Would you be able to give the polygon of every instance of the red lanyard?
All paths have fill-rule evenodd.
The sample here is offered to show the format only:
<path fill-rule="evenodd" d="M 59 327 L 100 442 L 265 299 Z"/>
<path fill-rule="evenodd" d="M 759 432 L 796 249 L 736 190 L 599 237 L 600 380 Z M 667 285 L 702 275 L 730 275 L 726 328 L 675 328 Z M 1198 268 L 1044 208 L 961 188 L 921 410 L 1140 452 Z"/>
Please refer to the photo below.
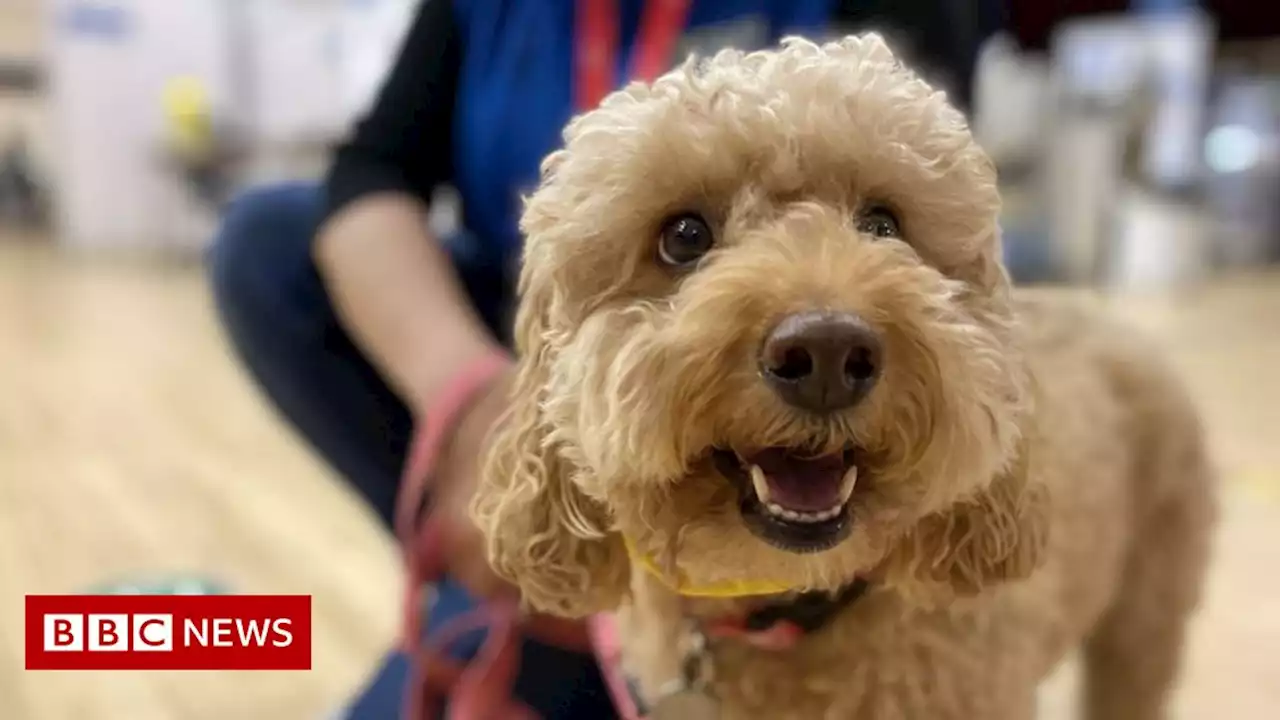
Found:
<path fill-rule="evenodd" d="M 575 103 L 579 111 L 591 110 L 610 92 L 616 89 L 619 36 L 618 0 L 576 0 Z M 652 81 L 669 67 L 672 54 L 686 22 L 689 0 L 647 0 L 639 30 L 629 62 L 630 77 L 635 80 Z"/>

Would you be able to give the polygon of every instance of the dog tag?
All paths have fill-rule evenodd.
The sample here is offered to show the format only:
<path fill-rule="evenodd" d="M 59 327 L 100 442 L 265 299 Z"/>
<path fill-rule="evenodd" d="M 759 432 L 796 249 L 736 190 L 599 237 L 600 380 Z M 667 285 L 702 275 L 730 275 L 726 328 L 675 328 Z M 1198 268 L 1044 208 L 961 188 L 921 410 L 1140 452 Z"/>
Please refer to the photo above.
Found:
<path fill-rule="evenodd" d="M 665 695 L 653 704 L 647 716 L 647 720 L 718 720 L 720 713 L 719 704 L 715 698 L 705 692 L 690 688 L 686 688 Z"/>
<path fill-rule="evenodd" d="M 719 702 L 709 690 L 713 672 L 712 660 L 706 635 L 694 626 L 689 634 L 681 669 L 681 677 L 669 686 L 652 705 L 647 716 L 647 720 L 718 720 L 720 713 Z"/>

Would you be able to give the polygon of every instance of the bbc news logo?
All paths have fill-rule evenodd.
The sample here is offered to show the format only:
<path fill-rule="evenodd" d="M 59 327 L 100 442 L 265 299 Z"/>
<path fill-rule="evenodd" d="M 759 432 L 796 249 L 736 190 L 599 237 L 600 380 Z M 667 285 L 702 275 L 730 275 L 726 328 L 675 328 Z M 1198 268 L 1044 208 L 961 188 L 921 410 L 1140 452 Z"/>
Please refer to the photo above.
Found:
<path fill-rule="evenodd" d="M 309 596 L 26 596 L 26 669 L 31 670 L 309 670 L 311 666 L 311 612 Z"/>
<path fill-rule="evenodd" d="M 44 652 L 114 651 L 164 652 L 173 650 L 175 630 L 173 614 L 48 614 L 44 616 Z M 278 648 L 289 647 L 293 641 L 292 622 L 290 618 L 259 619 L 219 617 L 215 618 L 183 619 L 181 634 L 183 646 L 218 647 L 264 647 L 268 644 Z"/>

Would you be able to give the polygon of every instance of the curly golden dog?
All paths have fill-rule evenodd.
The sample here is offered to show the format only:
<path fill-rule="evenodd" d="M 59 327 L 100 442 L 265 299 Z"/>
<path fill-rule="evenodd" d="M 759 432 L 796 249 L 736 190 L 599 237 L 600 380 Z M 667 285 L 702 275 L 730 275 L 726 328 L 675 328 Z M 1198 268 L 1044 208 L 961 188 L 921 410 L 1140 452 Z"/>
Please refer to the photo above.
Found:
<path fill-rule="evenodd" d="M 1187 622 L 1199 599 L 1216 512 L 1210 466 L 1197 417 L 1178 382 L 1132 334 L 1072 306 L 1018 298 L 1001 263 L 996 170 L 948 99 L 897 60 L 880 36 L 864 35 L 822 45 L 794 38 L 766 52 L 725 51 L 647 84 L 633 83 L 569 125 L 522 217 L 527 236 L 516 330 L 520 359 L 511 412 L 497 430 L 473 509 L 497 573 L 517 584 L 533 609 L 565 616 L 617 612 L 627 668 L 646 702 L 658 701 L 687 668 L 692 638 L 710 623 L 817 594 L 846 597 L 824 621 L 782 649 L 730 637 L 710 640 L 703 656 L 715 675 L 703 679 L 723 718 L 1021 720 L 1034 717 L 1037 684 L 1076 646 L 1084 647 L 1085 708 L 1092 720 L 1162 718 L 1176 677 Z"/>

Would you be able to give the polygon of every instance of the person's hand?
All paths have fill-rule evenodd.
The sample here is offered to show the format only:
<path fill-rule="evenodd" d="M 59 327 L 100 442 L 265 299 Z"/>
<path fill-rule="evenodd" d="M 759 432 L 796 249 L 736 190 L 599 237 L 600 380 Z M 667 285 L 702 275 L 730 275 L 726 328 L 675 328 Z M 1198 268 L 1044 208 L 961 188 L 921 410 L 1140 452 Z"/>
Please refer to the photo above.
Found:
<path fill-rule="evenodd" d="M 515 374 L 510 367 L 488 387 L 481 391 L 460 415 L 449 445 L 442 456 L 433 488 L 433 511 L 440 515 L 433 520 L 440 523 L 447 575 L 465 587 L 474 598 L 481 600 L 495 598 L 517 598 L 519 590 L 494 574 L 488 561 L 485 539 L 471 518 L 468 508 L 479 481 L 484 444 L 487 436 L 507 407 L 510 385 Z M 590 652 L 591 644 L 586 623 L 540 614 L 524 616 L 521 623 L 522 631 L 545 642 L 580 652 Z"/>
<path fill-rule="evenodd" d="M 512 372 L 509 368 L 475 395 L 459 415 L 447 446 L 444 450 L 431 488 L 433 520 L 440 525 L 448 576 L 463 585 L 477 599 L 517 594 L 514 588 L 494 574 L 487 559 L 485 539 L 470 517 L 469 504 L 478 484 L 481 470 L 483 445 L 488 433 L 506 408 Z"/>

